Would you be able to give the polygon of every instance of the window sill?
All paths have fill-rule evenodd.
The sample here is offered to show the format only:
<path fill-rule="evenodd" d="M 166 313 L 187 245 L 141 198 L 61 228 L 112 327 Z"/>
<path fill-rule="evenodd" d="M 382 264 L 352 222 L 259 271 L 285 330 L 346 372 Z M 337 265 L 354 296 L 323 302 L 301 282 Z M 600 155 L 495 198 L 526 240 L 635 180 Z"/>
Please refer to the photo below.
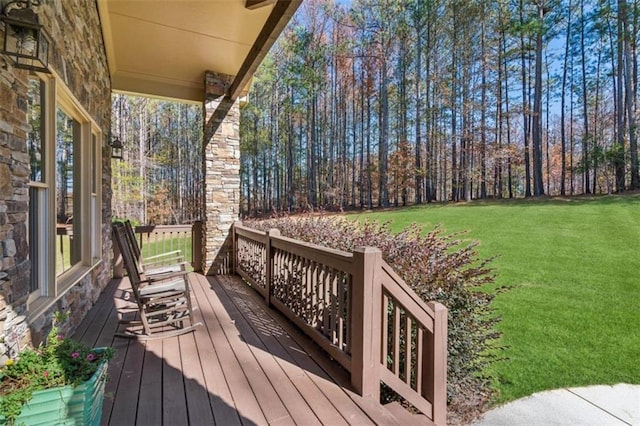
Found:
<path fill-rule="evenodd" d="M 62 282 L 55 297 L 49 296 L 42 296 L 35 299 L 28 304 L 28 310 L 27 323 L 31 324 L 35 321 L 52 306 L 58 301 L 72 288 L 76 285 L 103 262 L 98 258 L 91 266 L 81 266 L 71 270 L 62 278 Z"/>

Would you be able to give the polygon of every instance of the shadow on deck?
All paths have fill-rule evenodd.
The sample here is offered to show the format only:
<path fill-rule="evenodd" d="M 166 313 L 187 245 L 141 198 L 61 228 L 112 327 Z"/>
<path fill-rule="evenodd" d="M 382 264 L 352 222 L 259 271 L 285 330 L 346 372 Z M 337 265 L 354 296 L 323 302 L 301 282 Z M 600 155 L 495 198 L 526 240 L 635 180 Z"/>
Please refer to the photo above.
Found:
<path fill-rule="evenodd" d="M 118 326 L 118 313 L 132 306 L 122 298 L 128 286 L 127 280 L 113 280 L 77 330 L 74 336 L 90 346 L 113 346 L 118 351 L 110 365 L 102 421 L 102 425 L 177 425 L 330 424 L 407 424 L 373 401 L 359 396 L 350 390 L 349 378 L 343 370 L 280 315 L 267 307 L 255 292 L 236 277 L 227 276 L 207 277 L 191 272 L 192 296 L 197 305 L 196 320 L 205 324 L 194 332 L 177 337 L 142 342 L 112 337 Z"/>

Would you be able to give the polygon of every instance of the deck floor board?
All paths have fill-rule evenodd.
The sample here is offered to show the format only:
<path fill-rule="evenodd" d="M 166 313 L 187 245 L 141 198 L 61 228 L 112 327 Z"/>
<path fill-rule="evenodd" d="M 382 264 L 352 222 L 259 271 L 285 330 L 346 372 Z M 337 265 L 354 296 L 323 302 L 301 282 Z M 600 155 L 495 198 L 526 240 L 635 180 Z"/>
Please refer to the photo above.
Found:
<path fill-rule="evenodd" d="M 113 280 L 77 330 L 76 337 L 90 345 L 114 347 L 118 352 L 110 364 L 102 421 L 102 425 L 255 425 L 326 424 L 331 425 L 393 423 L 370 403 L 363 400 L 350 390 L 344 372 L 324 354 L 314 349 L 311 342 L 303 343 L 304 336 L 276 312 L 266 307 L 259 295 L 236 277 L 207 277 L 193 273 L 189 274 L 196 319 L 204 324 L 193 332 L 177 337 L 141 342 L 113 336 L 119 328 L 118 319 L 121 315 L 131 316 L 131 303 L 123 300 L 128 284 L 127 279 Z"/>
<path fill-rule="evenodd" d="M 184 381 L 183 367 L 179 343 L 179 339 L 175 337 L 173 338 L 167 338 L 163 340 L 163 354 L 162 387 L 163 391 L 162 396 L 162 424 L 168 426 L 184 424 L 186 418 L 188 424 L 188 414 Z"/>
<path fill-rule="evenodd" d="M 224 290 L 231 295 L 235 304 L 241 306 L 247 319 L 258 332 L 257 333 L 268 351 L 274 356 L 288 377 L 304 399 L 309 405 L 322 424 L 339 425 L 348 424 L 337 408 L 323 392 L 316 382 L 323 378 L 312 373 L 314 371 L 304 371 L 304 365 L 314 364 L 313 360 L 309 357 L 304 356 L 304 353 L 290 337 L 271 316 L 260 317 L 264 310 L 260 302 L 255 300 L 252 289 L 235 286 L 225 286 Z M 302 366 L 297 363 L 295 358 L 289 351 L 293 351 L 300 359 Z M 361 424 L 366 422 L 367 418 L 363 418 Z"/>
<path fill-rule="evenodd" d="M 163 346 L 161 340 L 145 341 L 145 355 L 140 386 L 140 394 L 142 397 L 138 399 L 136 422 L 138 425 L 149 426 L 154 426 L 162 424 L 162 406 L 155 401 L 162 400 L 162 380 Z"/>
<path fill-rule="evenodd" d="M 312 409 L 278 362 L 274 354 L 269 351 L 245 317 L 240 312 L 229 296 L 228 292 L 220 291 L 216 293 L 227 311 L 233 314 L 236 319 L 235 324 L 243 337 L 248 346 L 248 348 L 262 367 L 267 377 L 290 414 L 293 421 L 298 424 L 315 425 L 321 424 Z M 281 380 L 284 376 L 289 380 Z"/>

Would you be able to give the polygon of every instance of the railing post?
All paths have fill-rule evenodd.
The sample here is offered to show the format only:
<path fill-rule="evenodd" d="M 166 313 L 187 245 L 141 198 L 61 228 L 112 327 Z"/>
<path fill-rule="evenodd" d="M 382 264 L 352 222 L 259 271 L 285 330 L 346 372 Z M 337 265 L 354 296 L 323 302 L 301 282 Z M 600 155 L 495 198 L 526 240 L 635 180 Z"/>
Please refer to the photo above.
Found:
<path fill-rule="evenodd" d="M 123 278 L 124 274 L 123 261 L 120 249 L 117 243 L 116 244 L 115 236 L 112 231 L 112 236 L 113 258 L 113 278 Z"/>
<path fill-rule="evenodd" d="M 271 292 L 273 272 L 273 260 L 272 237 L 281 236 L 279 229 L 272 228 L 268 231 L 267 236 L 267 240 L 265 246 L 266 255 L 265 258 L 265 301 L 267 306 L 271 306 Z"/>
<path fill-rule="evenodd" d="M 352 296 L 351 337 L 352 341 L 351 354 L 351 383 L 357 393 L 365 397 L 370 397 L 377 401 L 380 397 L 381 316 L 382 293 L 381 284 L 378 278 L 382 258 L 380 249 L 368 247 L 359 247 L 354 250 L 354 265 L 352 287 Z"/>
<path fill-rule="evenodd" d="M 232 275 L 237 275 L 237 248 L 238 250 L 237 243 L 236 230 L 236 226 L 241 226 L 243 222 L 239 221 L 235 221 L 231 227 L 231 253 L 229 265 Z"/>
<path fill-rule="evenodd" d="M 198 220 L 193 223 L 192 230 L 192 264 L 194 271 L 199 272 L 203 271 L 202 258 L 202 249 L 203 245 L 202 240 L 203 222 L 200 220 Z"/>
<path fill-rule="evenodd" d="M 434 311 L 434 321 L 433 334 L 428 334 L 425 354 L 427 358 L 427 362 L 425 366 L 427 371 L 423 376 L 426 381 L 423 385 L 423 389 L 425 389 L 426 399 L 430 401 L 433 407 L 432 420 L 437 425 L 445 425 L 447 412 L 447 329 L 448 325 L 447 312 L 447 308 L 440 303 L 431 301 L 427 305 Z"/>

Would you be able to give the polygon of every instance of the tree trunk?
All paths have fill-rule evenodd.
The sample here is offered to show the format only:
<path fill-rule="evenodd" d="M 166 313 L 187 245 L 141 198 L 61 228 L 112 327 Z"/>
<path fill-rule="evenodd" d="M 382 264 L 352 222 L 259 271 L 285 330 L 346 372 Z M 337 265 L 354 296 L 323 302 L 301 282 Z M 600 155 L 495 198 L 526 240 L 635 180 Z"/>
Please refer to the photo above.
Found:
<path fill-rule="evenodd" d="M 561 99 L 561 130 L 561 167 L 560 190 L 560 196 L 566 196 L 566 122 L 565 118 L 567 78 L 568 68 L 568 59 L 570 52 L 571 26 L 572 10 L 572 1 L 569 0 L 568 7 L 567 20 L 566 37 L 564 55 L 562 80 Z"/>
<path fill-rule="evenodd" d="M 534 196 L 540 196 L 544 194 L 544 190 L 542 172 L 542 63 L 544 12 L 544 2 L 537 4 L 539 25 L 536 35 L 536 56 L 534 92 L 533 119 L 533 136 L 532 140 L 533 158 Z"/>
<path fill-rule="evenodd" d="M 523 0 L 520 0 L 520 5 L 519 9 L 520 17 L 520 23 L 523 28 L 520 31 L 521 67 L 522 89 L 523 132 L 524 146 L 525 180 L 525 196 L 528 197 L 532 196 L 531 189 L 531 180 L 529 144 L 530 119 L 529 114 L 529 106 L 527 92 L 528 85 L 526 62 L 526 52 L 524 30 L 524 7 Z"/>

